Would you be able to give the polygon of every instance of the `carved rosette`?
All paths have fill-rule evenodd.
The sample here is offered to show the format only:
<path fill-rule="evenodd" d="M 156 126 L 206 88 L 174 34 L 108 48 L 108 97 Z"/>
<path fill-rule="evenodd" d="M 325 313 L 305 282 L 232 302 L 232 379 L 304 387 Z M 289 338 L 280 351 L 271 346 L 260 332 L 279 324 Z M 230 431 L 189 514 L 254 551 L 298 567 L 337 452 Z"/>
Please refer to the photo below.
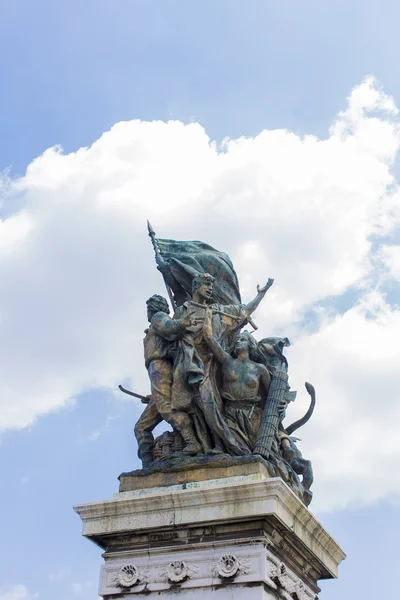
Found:
<path fill-rule="evenodd" d="M 222 578 L 232 578 L 236 576 L 240 568 L 240 565 L 238 560 L 234 555 L 228 554 L 222 556 L 219 560 L 216 566 L 216 571 L 217 569 L 218 575 Z"/>
<path fill-rule="evenodd" d="M 139 572 L 136 566 L 130 564 L 126 565 L 119 570 L 115 577 L 115 582 L 117 586 L 124 588 L 129 588 L 134 586 L 138 583 L 139 579 Z"/>
<path fill-rule="evenodd" d="M 188 564 L 184 561 L 180 560 L 175 560 L 167 565 L 166 567 L 161 568 L 160 572 L 160 576 L 163 581 L 166 581 L 172 584 L 177 583 L 181 583 L 194 576 L 198 573 L 199 567 L 194 564 Z"/>
<path fill-rule="evenodd" d="M 177 583 L 181 582 L 185 580 L 189 577 L 188 568 L 185 562 L 180 560 L 176 560 L 171 563 L 167 568 L 166 573 L 169 581 L 173 583 Z"/>

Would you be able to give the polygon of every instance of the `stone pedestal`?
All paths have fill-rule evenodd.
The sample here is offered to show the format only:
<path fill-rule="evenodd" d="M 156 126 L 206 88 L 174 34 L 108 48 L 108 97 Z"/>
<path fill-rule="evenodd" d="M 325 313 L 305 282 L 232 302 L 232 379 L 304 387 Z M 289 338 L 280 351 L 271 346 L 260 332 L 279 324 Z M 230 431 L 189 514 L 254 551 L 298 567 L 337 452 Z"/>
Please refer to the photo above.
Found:
<path fill-rule="evenodd" d="M 104 549 L 105 564 L 101 568 L 99 595 L 106 599 L 135 597 L 139 599 L 180 597 L 189 600 L 214 598 L 218 600 L 241 598 L 248 600 L 278 599 L 317 600 L 319 591 L 318 579 L 337 577 L 337 566 L 346 555 L 281 478 L 270 478 L 263 461 L 251 460 L 222 469 L 195 467 L 185 471 L 175 471 L 138 476 L 128 474 L 121 476 L 120 492 L 111 500 L 75 506 L 83 522 L 83 535 Z"/>

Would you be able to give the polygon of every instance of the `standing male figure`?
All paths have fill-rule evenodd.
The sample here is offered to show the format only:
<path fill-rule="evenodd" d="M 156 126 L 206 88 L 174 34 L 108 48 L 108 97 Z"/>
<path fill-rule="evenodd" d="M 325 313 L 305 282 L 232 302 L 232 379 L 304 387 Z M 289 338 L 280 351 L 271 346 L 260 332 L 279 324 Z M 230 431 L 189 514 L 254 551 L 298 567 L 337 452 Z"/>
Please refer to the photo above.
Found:
<path fill-rule="evenodd" d="M 138 455 L 144 467 L 150 466 L 153 461 L 153 455 L 154 437 L 152 432 L 156 426 L 164 420 L 181 434 L 186 444 L 182 453 L 189 455 L 196 455 L 201 451 L 201 447 L 194 434 L 191 419 L 187 412 L 180 410 L 173 410 L 171 404 L 172 380 L 172 350 L 173 342 L 181 338 L 192 323 L 192 313 L 187 313 L 180 319 L 170 319 L 169 314 L 169 307 L 167 301 L 162 296 L 154 295 L 147 301 L 147 314 L 150 325 L 146 332 L 144 340 L 144 351 L 145 363 L 150 378 L 151 390 L 150 400 L 135 426 L 135 434 L 138 444 Z"/>
<path fill-rule="evenodd" d="M 212 302 L 214 278 L 210 274 L 202 273 L 193 278 L 192 298 L 179 307 L 174 316 L 179 319 L 187 315 L 192 315 L 192 324 L 178 342 L 174 369 L 173 390 L 172 396 L 175 407 L 185 410 L 195 410 L 196 430 L 204 450 L 212 453 L 223 452 L 225 448 L 231 455 L 248 455 L 248 448 L 237 439 L 230 430 L 223 415 L 223 407 L 216 379 L 216 362 L 203 335 L 203 328 L 207 307 L 212 309 L 212 328 L 213 336 L 222 347 L 226 350 L 235 332 L 244 326 L 251 315 L 256 309 L 273 283 L 273 278 L 262 288 L 257 287 L 257 296 L 246 305 L 239 304 L 223 305 Z M 212 440 L 207 434 L 204 421 L 211 433 Z"/>

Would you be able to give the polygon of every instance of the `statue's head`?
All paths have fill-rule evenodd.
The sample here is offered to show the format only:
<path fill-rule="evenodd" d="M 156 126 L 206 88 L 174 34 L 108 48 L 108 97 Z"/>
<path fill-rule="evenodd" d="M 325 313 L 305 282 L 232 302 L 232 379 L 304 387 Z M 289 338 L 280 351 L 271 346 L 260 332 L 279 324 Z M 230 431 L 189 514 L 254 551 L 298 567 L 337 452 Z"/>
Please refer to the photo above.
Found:
<path fill-rule="evenodd" d="M 213 276 L 207 273 L 202 273 L 195 276 L 192 283 L 192 296 L 195 301 L 206 301 L 207 303 L 212 300 L 213 286 L 215 280 Z"/>
<path fill-rule="evenodd" d="M 241 331 L 236 334 L 234 345 L 234 353 L 237 357 L 238 352 L 243 349 L 248 350 L 249 358 L 255 362 L 260 362 L 261 358 L 257 343 L 254 337 L 247 331 Z"/>
<path fill-rule="evenodd" d="M 157 312 L 163 312 L 169 315 L 170 309 L 167 300 L 163 297 L 157 294 L 155 294 L 149 298 L 146 302 L 147 306 L 147 315 L 149 322 L 151 319 Z"/>

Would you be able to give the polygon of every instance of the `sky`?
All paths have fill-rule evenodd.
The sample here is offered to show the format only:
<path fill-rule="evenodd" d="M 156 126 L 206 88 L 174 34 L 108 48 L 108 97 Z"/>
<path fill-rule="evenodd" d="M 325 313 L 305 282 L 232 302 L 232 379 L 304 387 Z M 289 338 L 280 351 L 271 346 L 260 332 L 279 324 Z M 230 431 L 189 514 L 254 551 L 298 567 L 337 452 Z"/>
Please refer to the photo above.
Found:
<path fill-rule="evenodd" d="M 276 281 L 254 317 L 261 336 L 286 335 L 293 341 L 288 351 L 290 384 L 299 394 L 287 417 L 295 421 L 308 407 L 304 381 L 312 381 L 317 391 L 317 407 L 312 420 L 301 431 L 300 449 L 313 463 L 315 475 L 313 512 L 348 554 L 336 580 L 321 582 L 321 600 L 374 599 L 398 594 L 395 577 L 378 577 L 378 573 L 395 573 L 400 522 L 398 340 L 400 336 L 400 199 L 398 156 L 400 147 L 399 4 L 393 1 L 271 1 L 69 0 L 0 0 L 0 448 L 3 554 L 0 563 L 0 600 L 96 600 L 101 550 L 81 537 L 81 523 L 72 505 L 113 497 L 119 473 L 139 467 L 133 429 L 143 406 L 117 392 L 119 382 L 145 394 L 150 390 L 142 356 L 142 340 L 146 322 L 145 300 L 154 293 L 165 294 L 145 226 L 149 217 L 159 237 L 202 240 L 229 254 L 237 270 L 245 302 L 272 276 Z M 370 577 L 365 576 L 366 565 L 373 565 Z"/>

